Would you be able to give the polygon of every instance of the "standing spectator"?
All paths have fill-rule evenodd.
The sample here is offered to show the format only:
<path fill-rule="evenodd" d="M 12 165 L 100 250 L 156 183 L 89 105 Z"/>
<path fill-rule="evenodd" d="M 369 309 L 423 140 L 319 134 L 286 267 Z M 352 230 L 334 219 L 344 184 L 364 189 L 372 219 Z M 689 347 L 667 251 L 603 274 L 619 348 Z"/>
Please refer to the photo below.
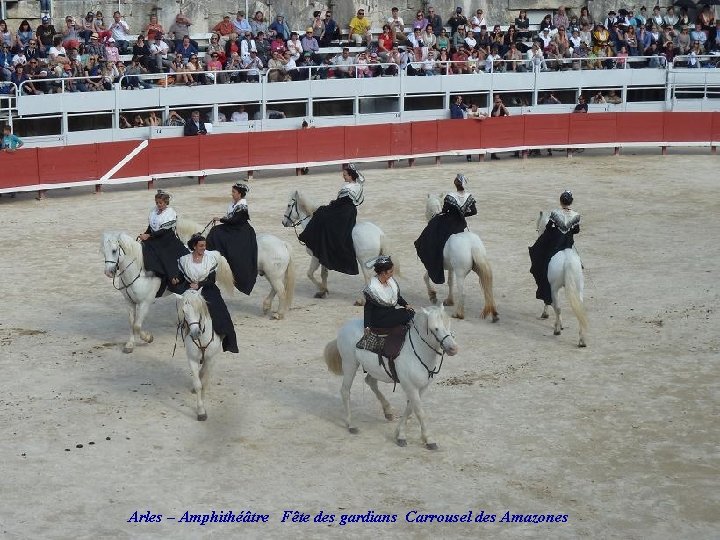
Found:
<path fill-rule="evenodd" d="M 324 33 L 325 27 L 325 23 L 321 16 L 322 11 L 313 11 L 313 17 L 310 22 L 310 26 L 313 30 L 314 35 L 316 39 L 320 39 Z"/>
<path fill-rule="evenodd" d="M 565 28 L 569 28 L 570 22 L 567 16 L 565 7 L 561 5 L 557 9 L 557 11 L 553 19 L 553 25 L 558 29 L 562 27 Z"/>
<path fill-rule="evenodd" d="M 89 43 L 90 37 L 95 30 L 94 25 L 95 14 L 91 11 L 86 14 L 86 15 L 78 29 L 78 33 L 79 37 L 83 40 L 85 44 Z"/>
<path fill-rule="evenodd" d="M 351 42 L 355 41 L 356 46 L 361 46 L 363 39 L 369 45 L 372 40 L 372 36 L 370 32 L 371 22 L 365 18 L 365 14 L 363 9 L 359 9 L 356 14 L 356 16 L 351 19 L 349 25 L 349 39 Z"/>
<path fill-rule="evenodd" d="M 471 18 L 470 24 L 472 29 L 472 33 L 478 38 L 482 27 L 487 28 L 488 24 L 484 16 L 484 13 L 482 9 L 478 9 L 475 15 Z"/>
<path fill-rule="evenodd" d="M 490 114 L 491 117 L 507 117 L 511 115 L 505 106 L 501 97 L 495 94 L 493 102 L 493 107 Z M 491 153 L 491 160 L 496 160 L 500 159 L 495 153 Z"/>
<path fill-rule="evenodd" d="M 8 125 L 3 126 L 3 134 L 2 141 L 0 145 L 0 149 L 7 152 L 13 152 L 25 145 L 24 144 L 23 141 L 17 136 L 12 133 L 12 128 Z"/>
<path fill-rule="evenodd" d="M 129 43 L 130 39 L 129 32 L 129 26 L 122 18 L 122 16 L 119 11 L 115 11 L 113 15 L 113 22 L 110 26 L 111 37 L 114 38 L 119 49 L 124 54 L 129 48 Z"/>
<path fill-rule="evenodd" d="M 169 27 L 169 31 L 173 36 L 175 50 L 182 43 L 187 35 L 189 40 L 191 21 L 181 11 L 176 16 L 174 23 Z M 196 50 L 198 49 L 197 43 L 192 43 Z"/>
<path fill-rule="evenodd" d="M 430 25 L 435 36 L 439 36 L 443 29 L 443 25 L 442 18 L 435 12 L 435 8 L 433 6 L 429 6 L 428 9 L 427 20 Z"/>
<path fill-rule="evenodd" d="M 399 10 L 396 6 L 391 9 L 391 17 L 387 18 L 387 23 L 389 26 L 394 40 L 404 40 L 404 22 L 402 18 L 399 14 Z"/>
<path fill-rule="evenodd" d="M 231 122 L 239 123 L 242 122 L 248 122 L 249 118 L 248 114 L 245 110 L 245 107 L 242 105 L 240 105 L 237 111 L 233 112 L 231 116 Z"/>
<path fill-rule="evenodd" d="M 456 95 L 454 101 L 450 107 L 450 119 L 465 119 L 467 109 L 468 109 L 467 105 L 463 103 L 463 99 L 462 95 Z"/>
<path fill-rule="evenodd" d="M 458 6 L 452 16 L 448 20 L 447 24 L 451 29 L 451 35 L 453 35 L 457 32 L 459 27 L 464 27 L 468 24 L 468 20 L 462 13 L 462 7 Z"/>
<path fill-rule="evenodd" d="M 252 32 L 251 26 L 249 22 L 246 18 L 246 14 L 244 10 L 239 10 L 236 14 L 236 18 L 232 22 L 234 32 L 240 36 L 244 35 L 246 31 Z"/>
<path fill-rule="evenodd" d="M 206 135 L 207 131 L 204 125 L 200 119 L 200 115 L 199 111 L 195 110 L 191 112 L 191 117 L 186 123 L 185 121 L 184 134 L 185 136 L 189 136 Z"/>

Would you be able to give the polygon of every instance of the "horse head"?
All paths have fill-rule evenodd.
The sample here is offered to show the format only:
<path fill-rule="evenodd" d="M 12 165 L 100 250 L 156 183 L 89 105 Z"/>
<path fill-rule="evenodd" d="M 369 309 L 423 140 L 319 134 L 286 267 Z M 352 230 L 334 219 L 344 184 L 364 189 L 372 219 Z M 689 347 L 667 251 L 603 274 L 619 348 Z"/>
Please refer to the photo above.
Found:
<path fill-rule="evenodd" d="M 188 333 L 192 339 L 198 339 L 204 330 L 204 320 L 208 315 L 207 306 L 204 299 L 198 290 L 188 289 L 181 297 L 181 301 L 179 306 L 178 313 L 179 317 L 181 316 L 188 330 Z"/>
<path fill-rule="evenodd" d="M 437 342 L 444 352 L 451 356 L 457 355 L 458 347 L 454 337 L 450 330 L 450 317 L 446 312 L 442 303 L 438 307 L 433 306 L 421 309 L 426 318 L 428 336 L 432 338 Z"/>
<path fill-rule="evenodd" d="M 104 272 L 107 277 L 112 278 L 116 274 L 119 264 L 121 253 L 118 237 L 118 235 L 113 233 L 105 233 L 103 236 L 101 246 L 101 252 L 103 253 L 105 266 Z"/>
<path fill-rule="evenodd" d="M 426 220 L 428 221 L 437 214 L 441 212 L 444 196 L 443 194 L 428 193 L 426 203 Z"/>
<path fill-rule="evenodd" d="M 285 227 L 296 227 L 300 225 L 313 214 L 314 210 L 312 206 L 300 192 L 299 190 L 294 190 L 291 194 L 283 217 L 282 224 Z"/>

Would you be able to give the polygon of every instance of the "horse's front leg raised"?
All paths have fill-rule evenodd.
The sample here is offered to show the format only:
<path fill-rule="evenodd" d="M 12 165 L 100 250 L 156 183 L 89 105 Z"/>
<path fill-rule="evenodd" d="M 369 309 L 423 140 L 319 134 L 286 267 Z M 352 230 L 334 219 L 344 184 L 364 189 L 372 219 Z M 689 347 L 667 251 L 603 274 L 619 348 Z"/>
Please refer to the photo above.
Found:
<path fill-rule="evenodd" d="M 378 384 L 377 380 L 373 378 L 369 373 L 365 379 L 365 381 L 379 400 L 381 404 L 383 411 L 386 420 L 391 421 L 395 418 L 390 404 L 385 397 L 378 388 Z"/>
<path fill-rule="evenodd" d="M 424 273 L 423 279 L 426 285 L 428 295 L 429 299 L 432 304 L 437 304 L 437 292 L 433 286 L 431 281 L 427 272 Z"/>
<path fill-rule="evenodd" d="M 328 296 L 327 283 L 327 270 L 323 267 L 321 271 L 321 279 L 324 281 L 318 281 L 315 277 L 315 273 L 320 266 L 320 262 L 316 257 L 311 257 L 311 262 L 307 272 L 307 276 L 316 287 L 318 290 L 314 296 L 316 298 L 324 298 Z M 324 271 L 324 277 L 322 276 Z"/>

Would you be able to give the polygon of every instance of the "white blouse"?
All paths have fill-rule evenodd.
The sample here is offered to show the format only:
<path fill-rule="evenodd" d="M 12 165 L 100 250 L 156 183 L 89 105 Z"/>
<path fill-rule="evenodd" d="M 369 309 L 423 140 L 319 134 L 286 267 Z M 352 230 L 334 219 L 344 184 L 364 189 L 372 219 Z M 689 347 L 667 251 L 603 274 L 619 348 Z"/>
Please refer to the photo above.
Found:
<path fill-rule="evenodd" d="M 192 253 L 185 255 L 178 260 L 179 267 L 183 274 L 193 283 L 198 283 L 207 279 L 210 274 L 218 267 L 221 255 L 218 251 L 205 250 L 204 254 L 201 262 L 194 262 Z"/>
<path fill-rule="evenodd" d="M 227 212 L 227 218 L 232 217 L 235 212 L 240 209 L 244 207 L 246 210 L 248 207 L 247 201 L 244 197 L 237 202 L 232 202 L 229 206 Z"/>
<path fill-rule="evenodd" d="M 377 276 L 374 276 L 370 281 L 365 290 L 369 295 L 371 297 L 381 305 L 392 306 L 396 306 L 398 302 L 399 288 L 396 281 L 391 276 L 385 284 L 381 283 Z"/>
<path fill-rule="evenodd" d="M 152 231 L 156 232 L 162 229 L 175 229 L 177 218 L 177 214 L 171 207 L 167 207 L 160 213 L 155 205 L 151 211 L 149 217 L 149 225 Z"/>
<path fill-rule="evenodd" d="M 362 183 L 358 182 L 345 182 L 342 187 L 338 193 L 337 198 L 339 199 L 343 197 L 349 197 L 357 207 L 358 206 L 363 203 L 364 199 L 363 192 L 363 187 Z"/>

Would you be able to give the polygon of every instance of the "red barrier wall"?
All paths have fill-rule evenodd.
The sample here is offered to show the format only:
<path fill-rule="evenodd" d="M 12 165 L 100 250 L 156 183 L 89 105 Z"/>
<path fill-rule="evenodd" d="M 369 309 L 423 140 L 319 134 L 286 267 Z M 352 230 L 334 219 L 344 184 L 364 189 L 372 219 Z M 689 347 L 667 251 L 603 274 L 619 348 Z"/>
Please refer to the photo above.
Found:
<path fill-rule="evenodd" d="M 467 150 L 561 146 L 604 145 L 610 147 L 631 143 L 653 145 L 714 144 L 720 141 L 720 113 L 661 112 L 657 113 L 614 113 L 531 115 L 463 121 L 439 120 L 404 123 L 213 135 L 150 140 L 149 145 L 117 172 L 110 181 L 153 177 L 185 172 L 199 174 L 206 170 L 239 169 L 256 169 L 264 166 L 285 165 L 289 168 L 311 163 L 347 161 L 395 156 L 411 157 L 421 155 L 462 154 Z M 99 179 L 136 147 L 139 140 L 60 147 L 36 148 L 0 153 L 0 190 L 27 189 L 36 186 L 50 187 L 54 184 L 88 183 Z"/>

